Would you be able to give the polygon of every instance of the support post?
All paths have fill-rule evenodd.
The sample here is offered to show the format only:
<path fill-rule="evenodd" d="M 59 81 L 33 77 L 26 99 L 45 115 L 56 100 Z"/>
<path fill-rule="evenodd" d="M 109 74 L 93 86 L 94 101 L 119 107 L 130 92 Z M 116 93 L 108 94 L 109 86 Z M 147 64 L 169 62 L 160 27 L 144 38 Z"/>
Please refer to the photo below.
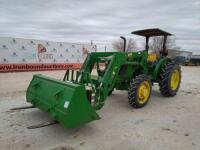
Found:
<path fill-rule="evenodd" d="M 167 56 L 168 54 L 168 50 L 167 52 L 166 46 L 167 36 L 165 34 L 163 44 L 163 50 L 162 54 L 163 56 Z"/>
<path fill-rule="evenodd" d="M 149 49 L 149 36 L 146 36 L 146 51 L 150 50 Z"/>

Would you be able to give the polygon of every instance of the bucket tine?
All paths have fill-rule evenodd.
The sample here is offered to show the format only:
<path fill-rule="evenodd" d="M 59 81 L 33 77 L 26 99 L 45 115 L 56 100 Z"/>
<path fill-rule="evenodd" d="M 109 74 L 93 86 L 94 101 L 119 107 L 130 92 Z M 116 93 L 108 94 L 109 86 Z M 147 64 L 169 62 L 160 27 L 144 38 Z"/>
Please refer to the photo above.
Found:
<path fill-rule="evenodd" d="M 67 70 L 67 80 L 69 80 L 69 70 Z"/>
<path fill-rule="evenodd" d="M 39 124 L 28 126 L 27 129 L 34 129 L 43 127 L 53 125 L 58 123 L 58 122 L 54 120 L 52 121 L 44 122 Z"/>
<path fill-rule="evenodd" d="M 71 81 L 74 81 L 74 70 L 72 70 Z"/>
<path fill-rule="evenodd" d="M 65 81 L 67 76 L 68 76 L 68 74 L 69 70 L 67 70 L 64 76 L 63 81 Z"/>

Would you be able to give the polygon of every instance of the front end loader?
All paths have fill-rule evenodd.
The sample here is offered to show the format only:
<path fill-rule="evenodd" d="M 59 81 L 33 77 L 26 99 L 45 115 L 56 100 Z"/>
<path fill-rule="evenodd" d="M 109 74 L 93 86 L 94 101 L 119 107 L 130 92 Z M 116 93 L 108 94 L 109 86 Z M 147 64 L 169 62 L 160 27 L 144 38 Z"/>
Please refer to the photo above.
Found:
<path fill-rule="evenodd" d="M 128 91 L 128 100 L 131 106 L 138 108 L 145 106 L 148 102 L 150 98 L 152 86 L 154 82 L 159 83 L 161 94 L 168 97 L 176 95 L 179 88 L 181 77 L 180 67 L 167 57 L 167 51 L 165 45 L 166 37 L 171 34 L 159 29 L 150 29 L 146 30 L 139 30 L 132 33 L 146 37 L 146 50 L 138 52 L 125 52 L 126 48 L 124 43 L 124 52 L 98 52 L 90 53 L 85 60 L 80 70 L 67 70 L 64 76 L 63 80 L 59 80 L 44 76 L 45 75 L 34 75 L 32 80 L 29 85 L 26 96 L 28 102 L 41 110 L 49 113 L 53 118 L 64 126 L 69 128 L 73 128 L 100 118 L 96 111 L 103 107 L 107 98 L 112 92 L 114 89 L 119 90 L 124 90 Z M 159 58 L 155 58 L 152 54 L 151 57 L 148 53 L 148 41 L 150 36 L 164 36 L 164 41 L 163 50 Z M 125 38 L 122 38 L 125 42 Z"/>

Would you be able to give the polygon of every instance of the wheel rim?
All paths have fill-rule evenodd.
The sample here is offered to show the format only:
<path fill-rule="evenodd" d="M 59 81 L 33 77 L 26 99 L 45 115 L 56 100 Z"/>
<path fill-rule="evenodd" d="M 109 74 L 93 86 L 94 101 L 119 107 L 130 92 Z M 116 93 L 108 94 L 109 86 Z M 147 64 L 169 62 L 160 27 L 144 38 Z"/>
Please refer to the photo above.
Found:
<path fill-rule="evenodd" d="M 150 86 L 148 81 L 143 81 L 140 85 L 138 89 L 138 101 L 140 104 L 144 104 L 148 99 L 150 94 Z"/>
<path fill-rule="evenodd" d="M 178 70 L 174 70 L 172 73 L 171 78 L 171 83 L 170 81 L 171 88 L 172 90 L 176 90 L 178 87 L 180 80 L 180 74 Z"/>

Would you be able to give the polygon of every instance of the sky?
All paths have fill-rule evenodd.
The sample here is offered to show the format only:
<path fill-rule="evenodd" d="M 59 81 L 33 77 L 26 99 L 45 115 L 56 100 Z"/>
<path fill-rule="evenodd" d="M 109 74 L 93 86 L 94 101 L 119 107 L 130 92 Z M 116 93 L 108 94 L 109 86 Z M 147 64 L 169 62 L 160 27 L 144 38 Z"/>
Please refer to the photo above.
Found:
<path fill-rule="evenodd" d="M 132 37 L 137 40 L 137 37 L 130 34 L 132 31 L 147 28 L 160 28 L 175 35 L 176 41 L 176 46 L 181 47 L 182 50 L 192 51 L 195 54 L 200 54 L 200 0 L 122 0 L 46 0 L 0 0 L 0 37 L 7 37 L 24 38 L 67 42 L 90 42 L 92 39 L 95 42 L 109 42 L 117 39 L 122 35 L 128 37 Z"/>

